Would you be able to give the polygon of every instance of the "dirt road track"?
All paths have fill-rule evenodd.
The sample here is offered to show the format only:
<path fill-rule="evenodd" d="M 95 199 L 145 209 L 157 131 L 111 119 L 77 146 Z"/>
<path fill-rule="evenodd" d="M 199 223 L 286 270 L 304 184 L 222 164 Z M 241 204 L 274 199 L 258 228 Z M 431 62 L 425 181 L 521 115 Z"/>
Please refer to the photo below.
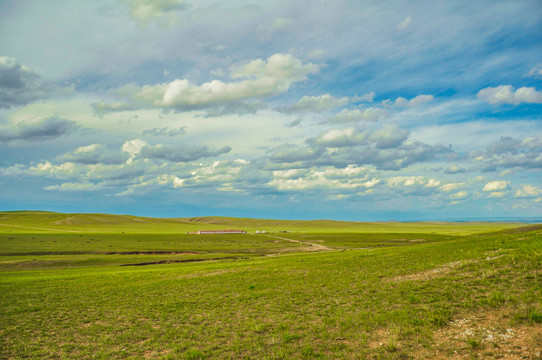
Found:
<path fill-rule="evenodd" d="M 310 246 L 309 247 L 309 251 L 328 251 L 335 250 L 324 245 L 308 242 L 292 239 L 281 237 L 271 235 L 263 234 L 266 236 L 287 241 L 301 244 Z"/>

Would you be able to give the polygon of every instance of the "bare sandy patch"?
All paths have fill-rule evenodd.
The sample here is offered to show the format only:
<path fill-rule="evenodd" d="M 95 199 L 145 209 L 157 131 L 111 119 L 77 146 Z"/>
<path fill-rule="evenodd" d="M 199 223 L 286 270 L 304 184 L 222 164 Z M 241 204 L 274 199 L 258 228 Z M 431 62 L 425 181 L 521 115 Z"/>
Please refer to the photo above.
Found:
<path fill-rule="evenodd" d="M 434 278 L 441 277 L 445 276 L 450 273 L 455 269 L 470 263 L 476 262 L 478 260 L 469 259 L 471 260 L 464 260 L 448 263 L 436 268 L 420 272 L 415 273 L 396 276 L 389 280 L 394 281 L 418 281 L 429 280 Z"/>
<path fill-rule="evenodd" d="M 542 359 L 542 324 L 536 324 L 530 325 L 526 324 L 510 325 L 509 310 L 502 310 L 482 311 L 474 315 L 469 315 L 452 321 L 449 325 L 434 332 L 434 350 L 432 354 L 426 353 L 424 357 L 435 359 L 463 359 L 467 357 L 483 359 Z"/>

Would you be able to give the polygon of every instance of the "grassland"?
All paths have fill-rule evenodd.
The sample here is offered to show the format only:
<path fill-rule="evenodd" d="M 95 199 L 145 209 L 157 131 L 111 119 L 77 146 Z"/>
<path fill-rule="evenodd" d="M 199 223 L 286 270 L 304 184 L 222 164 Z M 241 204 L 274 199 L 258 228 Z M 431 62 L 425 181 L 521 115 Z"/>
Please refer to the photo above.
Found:
<path fill-rule="evenodd" d="M 496 358 L 539 359 L 542 345 L 542 227 L 502 223 L 364 223 L 314 222 L 273 221 L 218 218 L 157 219 L 101 215 L 28 212 L 0 214 L 0 358 L 195 359 L 320 359 Z M 270 234 L 202 236 L 185 234 L 196 229 L 236 227 L 251 231 L 266 229 Z"/>
<path fill-rule="evenodd" d="M 0 212 L 0 232 L 27 233 L 43 232 L 60 233 L 112 233 L 151 234 L 163 233 L 178 234 L 205 229 L 241 228 L 252 233 L 258 230 L 275 231 L 286 231 L 308 233 L 419 233 L 461 235 L 508 229 L 523 225 L 518 223 L 498 223 L 470 222 L 466 223 L 426 222 L 358 222 L 321 220 L 305 221 L 212 217 L 174 218 L 176 219 L 139 217 L 124 215 L 94 214 L 69 214 L 34 211 L 17 211 L 13 212 Z"/>

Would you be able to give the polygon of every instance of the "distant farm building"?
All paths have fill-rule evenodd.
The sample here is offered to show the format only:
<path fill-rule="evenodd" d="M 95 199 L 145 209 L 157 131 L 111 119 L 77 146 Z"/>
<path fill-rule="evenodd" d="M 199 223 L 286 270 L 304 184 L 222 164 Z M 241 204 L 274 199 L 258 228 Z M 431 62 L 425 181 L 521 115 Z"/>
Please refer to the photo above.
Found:
<path fill-rule="evenodd" d="M 243 230 L 235 229 L 232 229 L 228 230 L 199 230 L 198 229 L 197 234 L 246 234 L 247 232 Z"/>

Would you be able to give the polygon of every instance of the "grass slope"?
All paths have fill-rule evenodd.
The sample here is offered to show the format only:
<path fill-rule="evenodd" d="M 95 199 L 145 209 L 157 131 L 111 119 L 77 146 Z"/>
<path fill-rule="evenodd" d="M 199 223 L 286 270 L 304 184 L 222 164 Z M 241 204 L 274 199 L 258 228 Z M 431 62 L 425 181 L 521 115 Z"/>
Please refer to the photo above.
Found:
<path fill-rule="evenodd" d="M 116 233 L 99 224 L 105 220 L 120 228 L 134 222 L 134 218 L 103 215 L 32 214 L 11 224 L 26 227 L 34 218 L 36 227 L 58 226 L 66 230 L 81 229 L 82 233 L 57 232 L 46 230 L 30 233 L 9 228 L 0 237 L 0 358 L 156 359 L 289 359 L 362 358 L 379 359 L 539 358 L 542 342 L 542 229 L 536 226 L 517 228 L 492 224 L 442 224 L 446 229 L 438 230 L 438 224 L 421 224 L 395 228 L 410 231 L 371 233 L 340 231 L 340 227 L 320 227 L 319 231 L 262 235 L 201 236 L 160 232 L 157 224 L 204 223 L 198 220 L 147 219 L 148 231 Z M 310 252 L 311 244 L 323 244 L 333 251 Z M 53 224 L 69 217 L 87 224 Z M 119 266 L 129 264 L 154 262 L 161 264 L 141 266 Z"/>
<path fill-rule="evenodd" d="M 214 229 L 239 228 L 252 232 L 257 230 L 326 233 L 338 232 L 347 233 L 428 233 L 454 235 L 464 235 L 510 229 L 523 225 L 519 223 L 482 222 L 451 223 L 441 222 L 364 222 L 317 220 L 309 221 L 256 219 L 220 217 L 164 218 L 139 217 L 126 215 L 92 214 L 69 214 L 35 211 L 16 211 L 14 212 L 0 212 L 0 233 L 34 233 L 39 232 L 66 233 L 152 233 L 175 233 L 180 234 L 201 229 Z"/>

